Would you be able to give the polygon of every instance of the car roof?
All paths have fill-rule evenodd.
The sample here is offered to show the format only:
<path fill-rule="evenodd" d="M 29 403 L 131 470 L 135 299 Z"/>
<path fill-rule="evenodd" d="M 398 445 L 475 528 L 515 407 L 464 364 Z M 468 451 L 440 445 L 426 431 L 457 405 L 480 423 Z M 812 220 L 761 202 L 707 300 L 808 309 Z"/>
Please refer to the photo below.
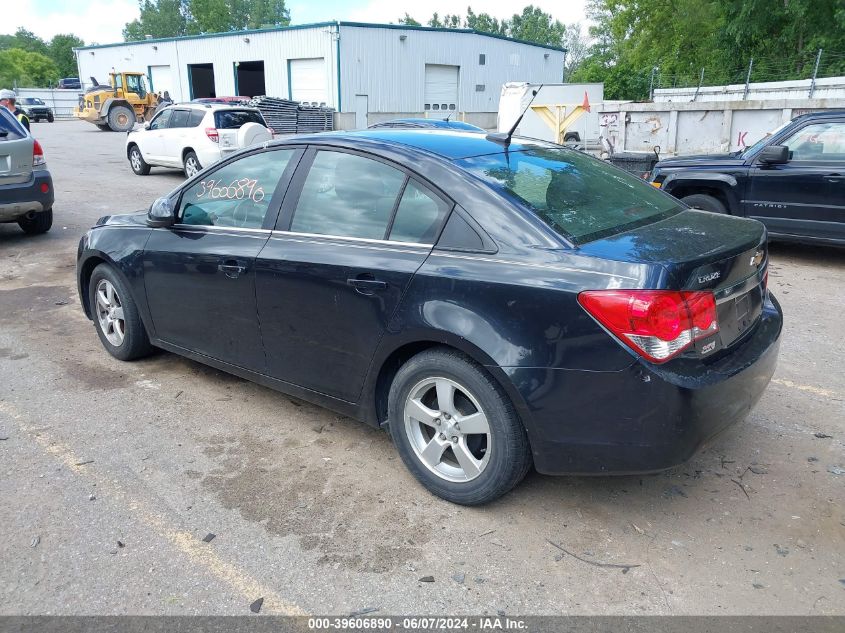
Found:
<path fill-rule="evenodd" d="M 166 107 L 166 109 L 183 109 L 187 108 L 207 110 L 209 111 L 230 110 L 238 110 L 261 111 L 255 107 L 236 104 L 210 103 L 206 103 L 184 102 L 185 103 L 172 104 Z"/>
<path fill-rule="evenodd" d="M 354 148 L 357 142 L 372 147 L 381 144 L 414 148 L 452 160 L 484 155 L 504 153 L 505 148 L 502 143 L 491 140 L 485 135 L 470 131 L 450 129 L 412 129 L 379 128 L 348 132 L 330 132 L 292 137 L 287 142 L 304 142 L 316 144 L 339 144 Z M 514 136 L 508 148 L 509 152 L 540 148 L 560 148 L 560 146 L 540 140 Z"/>
<path fill-rule="evenodd" d="M 793 121 L 806 120 L 804 119 L 829 118 L 840 118 L 845 117 L 845 110 L 839 109 L 841 110 L 829 110 L 805 113 L 794 118 Z"/>
<path fill-rule="evenodd" d="M 367 129 L 378 129 L 382 127 L 388 127 L 400 125 L 406 125 L 414 127 L 427 128 L 437 128 L 475 130 L 482 130 L 479 127 L 462 121 L 453 121 L 442 119 L 418 118 L 398 118 L 380 122 L 372 125 Z"/>

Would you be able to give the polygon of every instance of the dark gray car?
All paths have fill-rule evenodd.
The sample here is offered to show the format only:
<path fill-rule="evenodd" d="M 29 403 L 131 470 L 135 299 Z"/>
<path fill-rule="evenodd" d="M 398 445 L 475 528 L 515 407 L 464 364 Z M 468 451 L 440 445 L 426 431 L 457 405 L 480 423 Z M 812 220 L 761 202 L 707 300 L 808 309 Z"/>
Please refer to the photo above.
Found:
<path fill-rule="evenodd" d="M 30 135 L 6 108 L 0 108 L 0 223 L 17 222 L 26 233 L 33 234 L 45 233 L 51 228 L 54 197 L 52 178 L 47 168 L 42 148 L 36 139 Z"/>

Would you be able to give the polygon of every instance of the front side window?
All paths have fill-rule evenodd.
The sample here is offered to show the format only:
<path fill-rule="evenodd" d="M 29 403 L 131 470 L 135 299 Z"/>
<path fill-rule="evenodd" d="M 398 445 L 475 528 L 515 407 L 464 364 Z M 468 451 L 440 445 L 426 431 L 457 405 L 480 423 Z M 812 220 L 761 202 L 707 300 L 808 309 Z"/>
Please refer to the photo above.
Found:
<path fill-rule="evenodd" d="M 396 201 L 405 179 L 404 173 L 383 163 L 356 155 L 332 151 L 318 151 L 306 178 L 293 218 L 291 230 L 297 232 L 374 239 L 385 239 L 389 223 Z"/>
<path fill-rule="evenodd" d="M 483 180 L 495 190 L 534 213 L 554 230 L 576 244 L 580 244 L 623 232 L 667 217 L 682 210 L 677 201 L 647 184 L 640 179 L 580 152 L 573 150 L 551 148 L 509 152 L 464 159 L 458 163 Z"/>
<path fill-rule="evenodd" d="M 845 162 L 845 123 L 834 122 L 807 125 L 781 143 L 788 147 L 791 153 L 791 160 L 798 161 L 826 161 Z"/>
<path fill-rule="evenodd" d="M 165 110 L 155 117 L 150 123 L 149 130 L 158 130 L 166 128 L 172 115 L 173 111 L 171 110 Z"/>
<path fill-rule="evenodd" d="M 182 195 L 178 217 L 181 224 L 190 225 L 215 226 L 258 229 L 262 227 L 271 200 L 281 177 L 295 151 L 291 148 L 248 155 L 209 173 L 200 181 L 187 188 Z"/>

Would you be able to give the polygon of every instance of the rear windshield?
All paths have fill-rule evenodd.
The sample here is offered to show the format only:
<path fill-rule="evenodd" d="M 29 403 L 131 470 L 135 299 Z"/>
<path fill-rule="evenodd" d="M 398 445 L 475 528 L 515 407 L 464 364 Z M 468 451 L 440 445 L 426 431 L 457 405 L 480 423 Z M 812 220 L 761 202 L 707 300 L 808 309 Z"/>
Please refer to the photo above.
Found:
<path fill-rule="evenodd" d="M 463 159 L 457 163 L 485 181 L 500 193 L 530 210 L 557 232 L 576 244 L 581 244 L 620 233 L 673 215 L 681 209 L 677 201 L 634 176 L 581 152 L 565 149 L 534 149 Z"/>
<path fill-rule="evenodd" d="M 257 123 L 266 127 L 265 121 L 259 111 L 237 110 L 226 110 L 224 111 L 215 112 L 215 124 L 217 129 L 238 129 L 247 123 L 252 122 Z"/>
<path fill-rule="evenodd" d="M 18 140 L 28 135 L 22 126 L 11 114 L 6 107 L 0 106 L 0 142 Z"/>

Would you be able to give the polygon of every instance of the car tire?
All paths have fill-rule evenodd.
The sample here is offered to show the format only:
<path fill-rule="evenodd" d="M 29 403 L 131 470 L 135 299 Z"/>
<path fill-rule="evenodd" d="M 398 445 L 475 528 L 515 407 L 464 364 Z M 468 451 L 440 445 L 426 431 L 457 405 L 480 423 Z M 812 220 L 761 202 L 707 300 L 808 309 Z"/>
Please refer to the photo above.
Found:
<path fill-rule="evenodd" d="M 727 214 L 728 212 L 724 205 L 719 200 L 712 196 L 704 194 L 694 194 L 682 198 L 681 200 L 690 207 L 696 209 L 708 211 L 721 214 Z"/>
<path fill-rule="evenodd" d="M 153 349 L 135 303 L 127 286 L 111 265 L 103 263 L 97 266 L 92 273 L 88 287 L 90 308 L 96 331 L 103 345 L 110 354 L 119 360 L 130 361 L 149 355 Z"/>
<path fill-rule="evenodd" d="M 488 503 L 507 493 L 522 480 L 532 465 L 531 449 L 525 429 L 512 403 L 505 392 L 483 368 L 455 350 L 444 348 L 433 348 L 414 356 L 399 369 L 390 388 L 388 403 L 389 429 L 394 443 L 405 465 L 424 487 L 437 496 L 454 503 L 471 506 Z M 471 423 L 474 433 L 466 427 Z"/>
<path fill-rule="evenodd" d="M 34 217 L 30 219 L 24 218 L 18 220 L 19 227 L 27 234 L 32 235 L 43 234 L 50 230 L 53 220 L 52 208 L 47 210 L 35 213 Z"/>
<path fill-rule="evenodd" d="M 136 121 L 135 113 L 132 109 L 126 106 L 114 106 L 109 110 L 108 117 L 109 128 L 116 132 L 126 132 L 132 129 Z"/>
<path fill-rule="evenodd" d="M 202 167 L 195 152 L 190 151 L 185 154 L 183 162 L 183 171 L 186 178 L 191 178 L 202 169 Z"/>
<path fill-rule="evenodd" d="M 50 123 L 54 122 L 54 116 L 52 113 L 47 115 L 47 122 Z"/>
<path fill-rule="evenodd" d="M 129 152 L 129 160 L 132 171 L 137 175 L 145 176 L 150 173 L 150 165 L 144 160 L 140 150 L 137 145 L 133 145 Z"/>

